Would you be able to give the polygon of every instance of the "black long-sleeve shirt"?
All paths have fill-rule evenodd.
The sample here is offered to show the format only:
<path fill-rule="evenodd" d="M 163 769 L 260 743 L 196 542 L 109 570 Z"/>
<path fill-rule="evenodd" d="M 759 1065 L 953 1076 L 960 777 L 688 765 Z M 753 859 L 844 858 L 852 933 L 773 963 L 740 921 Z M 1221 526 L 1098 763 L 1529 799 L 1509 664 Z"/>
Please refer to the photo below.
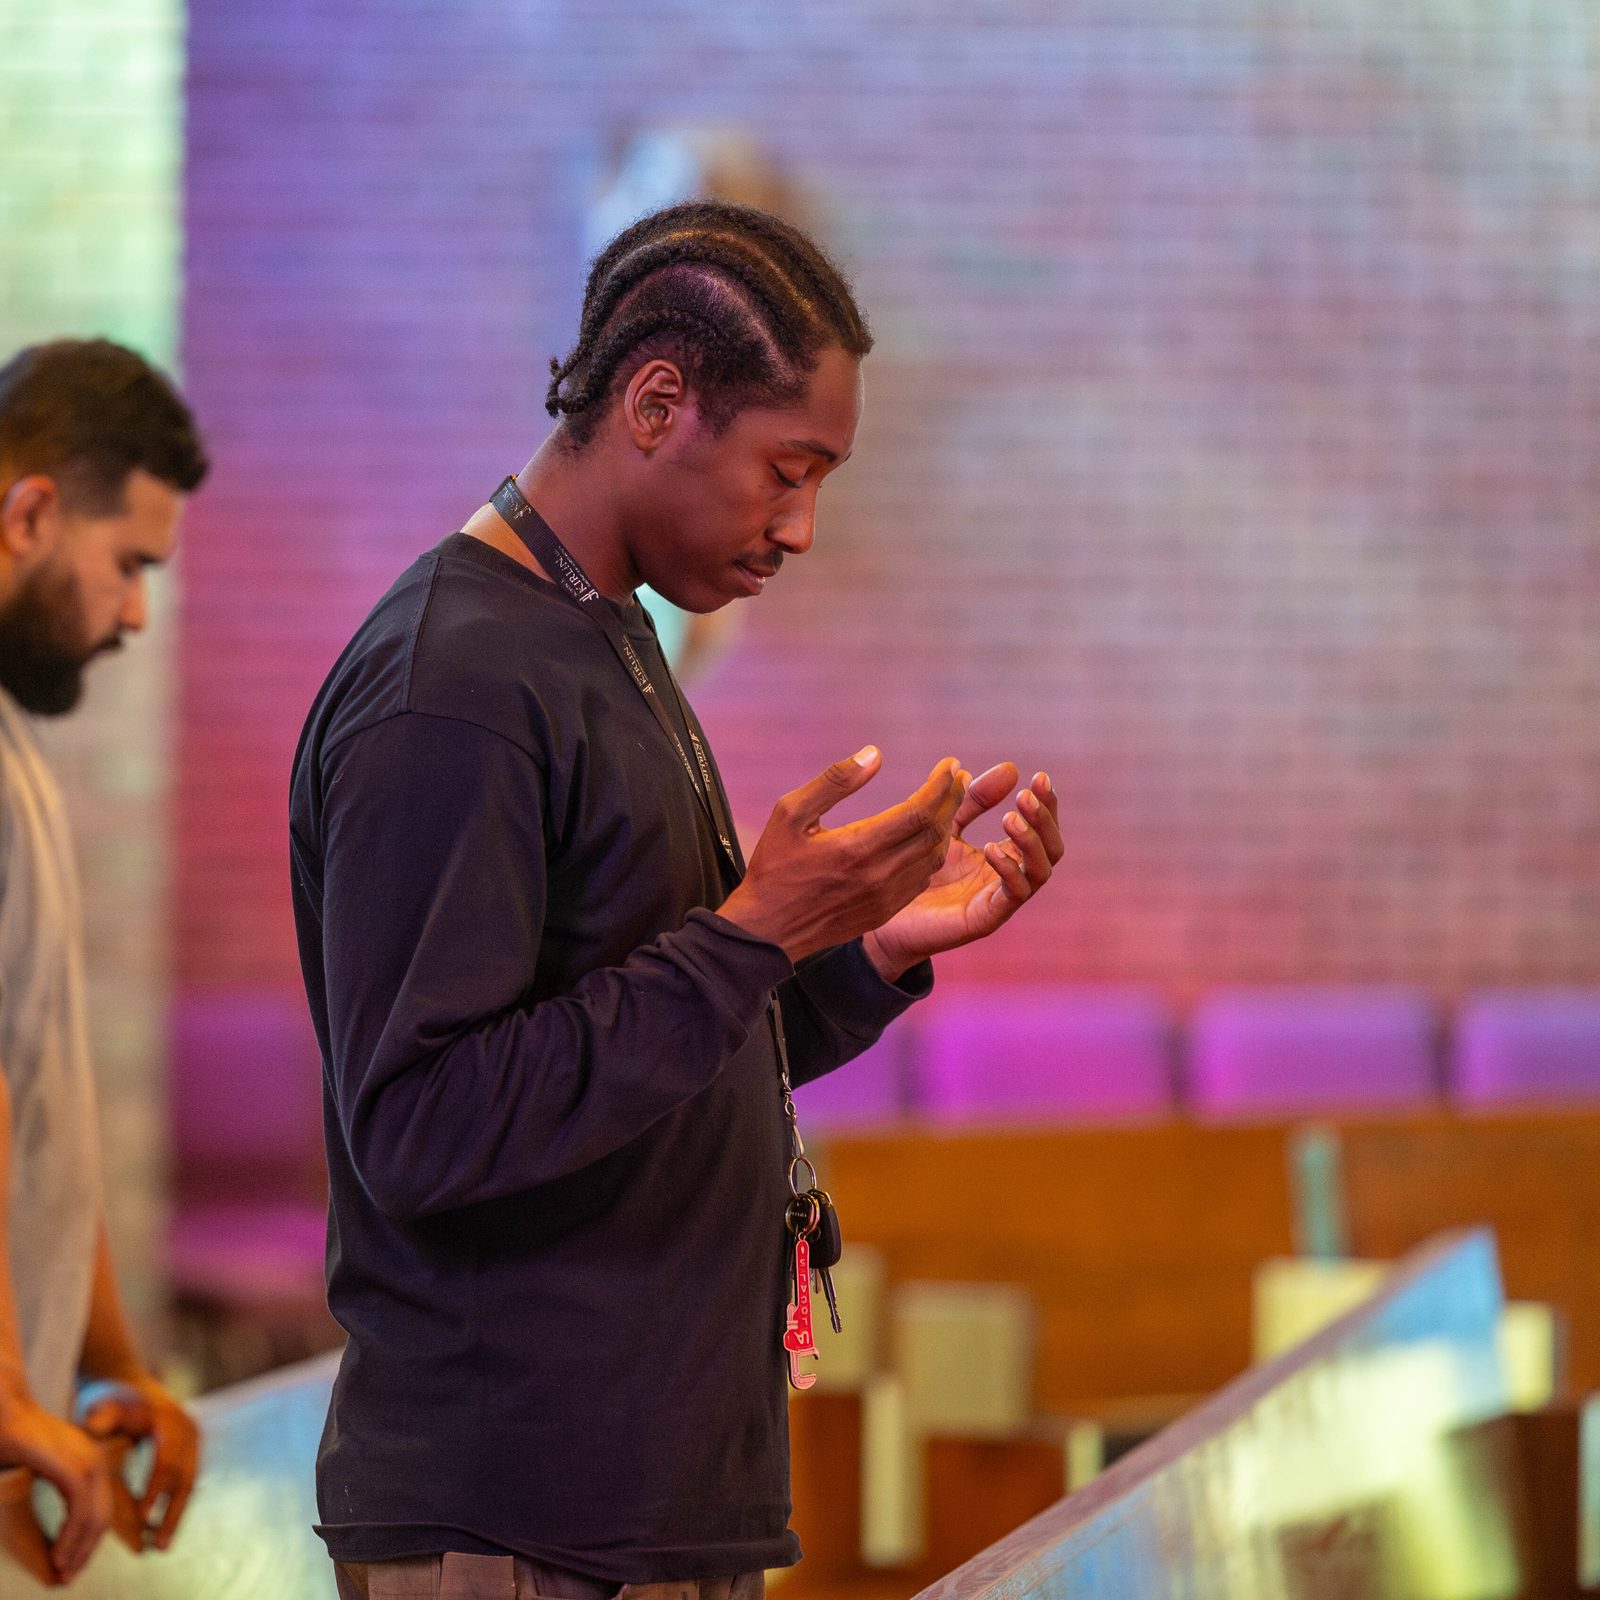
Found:
<path fill-rule="evenodd" d="M 879 978 L 857 942 L 792 967 L 783 951 L 715 915 L 725 894 L 712 835 L 675 753 L 599 628 L 546 582 L 485 544 L 457 533 L 415 562 L 363 623 L 317 696 L 296 754 L 291 799 L 293 893 L 303 972 L 325 1063 L 325 1123 L 330 1171 L 329 1303 L 349 1336 L 318 1461 L 320 1532 L 336 1560 L 375 1561 L 446 1551 L 521 1554 L 617 1583 L 686 1579 L 791 1564 L 784 1360 L 786 1141 L 767 1003 L 778 992 L 797 1084 L 850 1059 L 932 982 L 925 967 L 893 987 Z M 653 678 L 667 678 L 647 618 L 635 604 L 620 613 Z"/>

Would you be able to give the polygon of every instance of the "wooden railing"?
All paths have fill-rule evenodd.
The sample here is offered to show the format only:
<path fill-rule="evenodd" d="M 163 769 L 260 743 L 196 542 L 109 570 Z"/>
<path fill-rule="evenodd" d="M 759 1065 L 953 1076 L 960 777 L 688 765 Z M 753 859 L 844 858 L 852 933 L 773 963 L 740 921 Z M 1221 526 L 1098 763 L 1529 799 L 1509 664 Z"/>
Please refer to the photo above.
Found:
<path fill-rule="evenodd" d="M 1474 1428 L 1503 1412 L 1505 1397 L 1495 1337 L 1502 1295 L 1492 1237 L 1479 1231 L 1446 1237 L 1407 1258 L 1376 1298 L 1281 1357 L 1244 1375 L 1104 1474 L 923 1592 L 920 1600 L 1272 1600 L 1404 1596 L 1408 1600 L 1480 1600 L 1523 1593 L 1514 1541 L 1512 1494 L 1473 1450 Z"/>

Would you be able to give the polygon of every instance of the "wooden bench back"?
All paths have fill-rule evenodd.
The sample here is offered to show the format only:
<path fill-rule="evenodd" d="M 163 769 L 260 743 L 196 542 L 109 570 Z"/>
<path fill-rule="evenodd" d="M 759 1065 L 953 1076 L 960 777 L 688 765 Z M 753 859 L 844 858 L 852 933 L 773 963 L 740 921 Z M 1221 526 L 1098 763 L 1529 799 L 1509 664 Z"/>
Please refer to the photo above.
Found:
<path fill-rule="evenodd" d="M 927 1278 L 1022 1284 L 1039 1310 L 1038 1404 L 1062 1413 L 1129 1396 L 1209 1393 L 1249 1364 L 1251 1276 L 1259 1261 L 1294 1248 L 1284 1125 L 1208 1128 L 1167 1124 L 1146 1127 L 957 1132 L 898 1130 L 834 1139 L 822 1154 L 823 1180 L 839 1204 L 847 1241 L 871 1243 L 884 1253 L 890 1282 Z"/>
<path fill-rule="evenodd" d="M 1562 1309 L 1569 1323 L 1569 1379 L 1579 1393 L 1600 1388 L 1600 1115 L 1586 1112 L 1534 1111 L 1491 1115 L 1441 1115 L 1423 1118 L 1340 1123 L 1331 1128 L 1336 1152 L 1333 1180 L 1346 1247 L 1357 1256 L 1393 1259 L 1442 1229 L 1484 1225 L 1495 1231 L 1510 1297 L 1547 1301 Z"/>

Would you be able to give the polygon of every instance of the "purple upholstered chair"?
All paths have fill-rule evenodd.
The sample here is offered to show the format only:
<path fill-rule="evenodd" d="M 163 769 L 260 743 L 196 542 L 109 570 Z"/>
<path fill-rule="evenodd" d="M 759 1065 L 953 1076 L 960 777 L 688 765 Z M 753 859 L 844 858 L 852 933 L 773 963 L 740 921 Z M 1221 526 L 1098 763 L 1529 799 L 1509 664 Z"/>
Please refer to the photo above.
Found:
<path fill-rule="evenodd" d="M 170 1096 L 174 1162 L 180 1180 L 207 1192 L 299 1188 L 321 1162 L 321 1065 L 319 1049 L 303 997 L 298 993 L 248 989 L 190 993 L 176 1001 L 171 1020 L 172 1060 Z"/>
<path fill-rule="evenodd" d="M 907 1065 L 916 1018 L 914 1013 L 898 1019 L 872 1047 L 839 1069 L 796 1090 L 796 1105 L 803 1133 L 815 1129 L 831 1129 L 898 1121 L 907 1114 Z"/>
<path fill-rule="evenodd" d="M 1426 993 L 1394 986 L 1218 990 L 1201 1003 L 1191 1021 L 1187 1095 L 1196 1114 L 1209 1118 L 1266 1117 L 1288 1114 L 1421 1107 L 1437 1099 L 1437 1048 L 1439 1024 L 1434 1004 Z"/>
<path fill-rule="evenodd" d="M 1458 1017 L 1451 1075 L 1453 1096 L 1460 1104 L 1478 1106 L 1537 1101 L 1600 1101 L 1600 989 L 1532 989 L 1481 993 L 1468 1001 Z"/>
<path fill-rule="evenodd" d="M 320 1296 L 326 1213 L 324 1166 L 321 1144 L 321 1060 L 304 1001 L 296 991 L 225 990 L 184 995 L 174 1005 L 171 1021 L 172 1058 L 170 1092 L 175 1200 L 167 1238 L 167 1265 L 179 1294 L 226 1302 Z"/>
<path fill-rule="evenodd" d="M 1160 994 L 1137 989 L 1053 986 L 977 988 L 931 1002 L 920 1017 L 916 1102 L 927 1117 L 940 1122 L 984 1121 L 1117 1120 L 1159 1118 L 1172 1110 L 1172 1018 Z"/>

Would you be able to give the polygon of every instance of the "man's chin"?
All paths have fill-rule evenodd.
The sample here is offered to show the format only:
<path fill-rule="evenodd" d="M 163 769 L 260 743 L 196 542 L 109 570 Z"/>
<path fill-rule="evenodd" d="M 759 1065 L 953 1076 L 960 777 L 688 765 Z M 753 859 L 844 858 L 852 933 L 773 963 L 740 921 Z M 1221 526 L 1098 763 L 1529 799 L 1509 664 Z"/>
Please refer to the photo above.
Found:
<path fill-rule="evenodd" d="M 84 690 L 84 671 L 81 665 L 71 669 L 60 667 L 50 670 L 36 667 L 30 671 L 15 662 L 0 663 L 0 683 L 24 710 L 35 716 L 52 717 L 64 715 L 74 710 L 81 701 Z"/>
<path fill-rule="evenodd" d="M 0 684 L 26 711 L 39 716 L 61 716 L 73 710 L 82 698 L 85 668 L 100 650 L 92 642 L 69 583 L 51 579 L 47 572 L 38 572 L 0 613 Z M 119 628 L 100 646 L 120 639 Z"/>
<path fill-rule="evenodd" d="M 720 610 L 740 596 L 735 594 L 703 589 L 688 591 L 675 587 L 676 592 L 669 593 L 662 587 L 652 583 L 650 587 L 653 593 L 665 600 L 680 611 L 690 615 L 707 615 Z"/>

